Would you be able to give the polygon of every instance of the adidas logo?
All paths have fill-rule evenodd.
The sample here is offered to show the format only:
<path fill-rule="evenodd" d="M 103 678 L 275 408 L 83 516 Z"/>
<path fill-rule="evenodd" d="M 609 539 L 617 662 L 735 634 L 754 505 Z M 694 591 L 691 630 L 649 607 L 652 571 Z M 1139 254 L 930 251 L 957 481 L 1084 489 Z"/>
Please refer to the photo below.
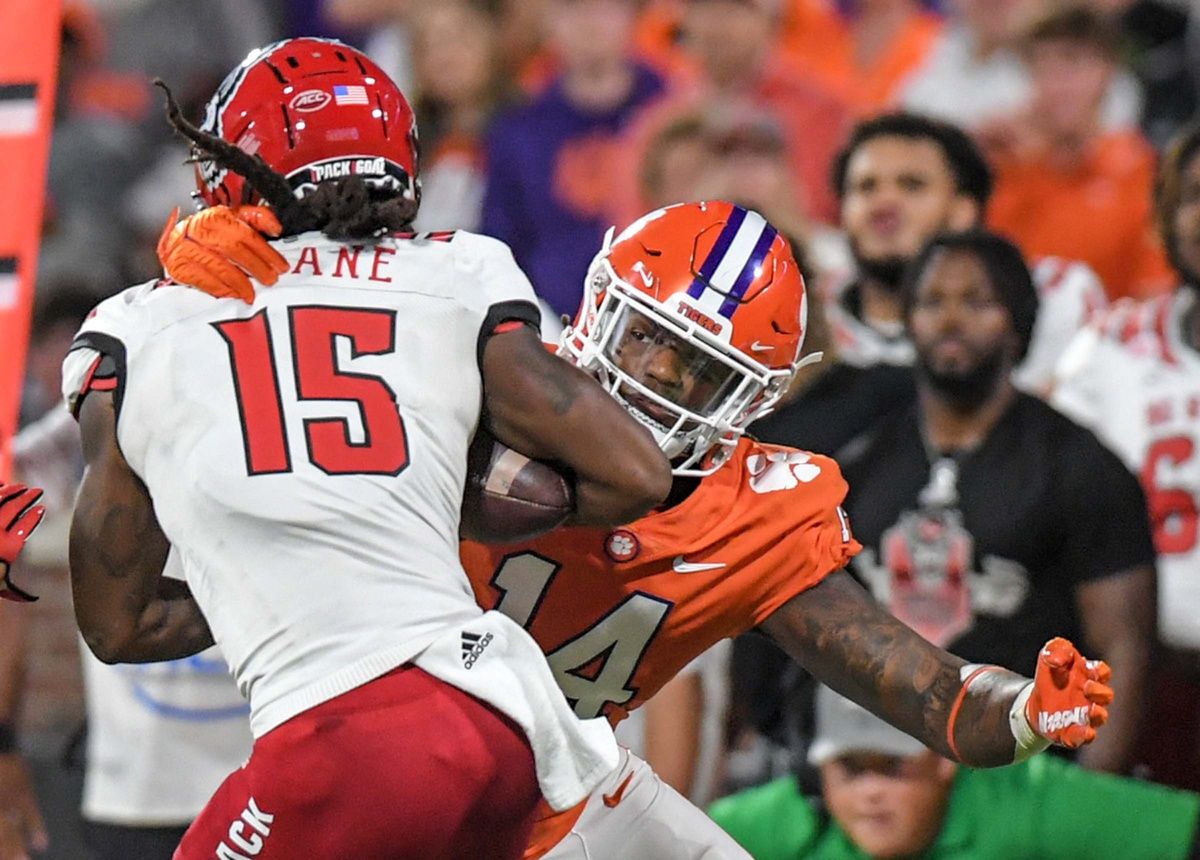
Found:
<path fill-rule="evenodd" d="M 463 630 L 461 642 L 463 663 L 466 669 L 470 669 L 493 639 L 493 634 L 487 633 L 482 635 Z"/>

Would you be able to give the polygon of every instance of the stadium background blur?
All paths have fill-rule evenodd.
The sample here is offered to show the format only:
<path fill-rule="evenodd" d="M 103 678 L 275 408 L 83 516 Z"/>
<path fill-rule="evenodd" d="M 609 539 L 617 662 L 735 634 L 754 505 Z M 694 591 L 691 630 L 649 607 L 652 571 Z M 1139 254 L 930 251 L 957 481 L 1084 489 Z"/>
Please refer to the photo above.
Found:
<path fill-rule="evenodd" d="M 829 177 L 833 160 L 854 122 L 897 107 L 925 111 L 965 127 L 984 146 L 998 175 L 991 225 L 1016 237 L 1027 255 L 1057 254 L 1086 261 L 1100 274 L 1110 298 L 1147 298 L 1171 290 L 1174 279 L 1152 230 L 1151 185 L 1157 152 L 1196 114 L 1200 58 L 1200 14 L 1184 0 L 1090 0 L 1084 4 L 1113 26 L 1116 67 L 1090 120 L 1089 82 L 1070 57 L 1035 60 L 1025 34 L 1041 16 L 1063 4 L 1040 0 L 344 0 L 67 0 L 32 327 L 21 409 L 23 427 L 57 406 L 59 363 L 81 318 L 98 300 L 160 273 L 153 246 L 167 214 L 176 204 L 188 212 L 193 180 L 183 143 L 173 138 L 150 79 L 167 79 L 193 119 L 226 72 L 256 46 L 293 35 L 333 36 L 365 49 L 390 72 L 417 107 L 422 147 L 423 201 L 419 229 L 475 229 L 507 240 L 544 301 L 547 333 L 577 306 L 587 265 L 609 224 L 620 228 L 649 207 L 716 196 L 755 206 L 792 238 L 814 294 L 830 302 L 852 266 Z M 79 643 L 70 611 L 61 527 L 49 521 L 24 573 L 42 602 L 22 609 L 27 623 L 27 668 L 18 726 L 55 842 L 49 856 L 85 857 L 75 840 L 84 715 Z M 669 766 L 700 803 L 791 768 L 787 744 L 753 731 L 759 703 L 730 697 L 728 652 L 705 657 L 647 720 L 650 732 L 671 733 L 680 714 L 705 713 L 698 759 Z M 1091 138 L 1086 161 L 1064 172 L 1036 155 L 1035 139 L 1048 121 L 1077 126 Z M 64 450 L 44 455 L 61 458 L 67 500 L 78 455 Z M 827 348 L 828 333 L 817 323 L 805 351 Z M 1034 218 L 1030 205 L 1059 217 Z M 1045 103 L 1062 115 L 1046 120 Z"/>

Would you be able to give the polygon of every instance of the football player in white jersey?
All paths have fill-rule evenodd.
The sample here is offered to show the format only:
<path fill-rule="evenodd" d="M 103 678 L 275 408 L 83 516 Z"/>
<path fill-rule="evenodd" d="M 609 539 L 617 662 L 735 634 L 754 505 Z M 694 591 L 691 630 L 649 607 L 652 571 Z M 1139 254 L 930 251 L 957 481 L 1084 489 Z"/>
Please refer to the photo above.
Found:
<path fill-rule="evenodd" d="M 587 375 L 548 354 L 539 340 L 533 291 L 501 242 L 462 232 L 419 237 L 405 231 L 418 208 L 416 133 L 411 110 L 400 91 L 368 57 L 338 42 L 297 38 L 254 51 L 219 87 L 198 130 L 170 103 L 172 124 L 194 144 L 201 196 L 208 205 L 265 200 L 279 218 L 259 225 L 282 235 L 262 266 L 280 278 L 250 304 L 218 299 L 164 280 L 131 288 L 101 304 L 82 328 L 64 365 L 64 392 L 80 422 L 87 468 L 71 529 L 71 572 L 77 619 L 88 646 L 107 663 L 179 659 L 218 642 L 250 707 L 255 744 L 250 760 L 223 783 L 177 849 L 176 858 L 519 857 L 538 795 L 557 810 L 579 803 L 613 769 L 618 753 L 607 723 L 573 716 L 533 638 L 503 615 L 478 609 L 457 553 L 468 444 L 482 422 L 504 443 L 535 457 L 563 463 L 575 475 L 576 522 L 612 525 L 638 517 L 665 498 L 671 469 L 652 437 Z M 162 576 L 169 549 L 179 555 L 187 585 Z M 201 219 L 190 242 L 231 214 L 219 208 L 212 220 Z"/>
<path fill-rule="evenodd" d="M 1157 687 L 1179 697 L 1179 707 L 1195 712 L 1195 690 L 1200 687 L 1200 537 L 1197 512 L 1200 507 L 1200 171 L 1200 128 L 1194 127 L 1178 136 L 1162 161 L 1156 192 L 1159 228 L 1182 283 L 1173 293 L 1144 302 L 1120 301 L 1077 336 L 1061 359 L 1051 403 L 1096 432 L 1141 478 L 1149 506 L 1158 558 L 1159 635 L 1169 652 L 1168 665 L 1174 667 L 1169 692 L 1160 678 Z M 1194 736 L 1168 744 L 1178 762 L 1151 762 L 1157 778 L 1197 788 L 1198 743 Z M 1194 717 L 1169 722 L 1195 726 Z"/>
<path fill-rule="evenodd" d="M 938 120 L 910 113 L 891 113 L 865 120 L 857 126 L 835 165 L 834 184 L 840 201 L 842 222 L 858 270 L 831 287 L 827 311 L 839 358 L 860 368 L 880 363 L 909 366 L 914 362 L 913 346 L 903 335 L 898 287 L 904 269 L 928 239 L 942 231 L 960 231 L 982 224 L 992 188 L 991 174 L 984 157 L 964 131 Z M 1028 355 L 1014 373 L 1019 386 L 1036 394 L 1046 389 L 1054 364 L 1069 340 L 1105 302 L 1104 290 L 1095 274 L 1084 263 L 1055 258 L 1031 261 L 1041 304 Z"/>

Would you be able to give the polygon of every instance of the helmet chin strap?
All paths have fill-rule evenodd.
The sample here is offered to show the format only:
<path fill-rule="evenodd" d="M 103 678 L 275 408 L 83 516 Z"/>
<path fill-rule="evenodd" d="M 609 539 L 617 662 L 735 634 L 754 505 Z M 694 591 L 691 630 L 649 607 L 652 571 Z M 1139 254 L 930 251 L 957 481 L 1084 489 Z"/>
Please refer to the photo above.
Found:
<path fill-rule="evenodd" d="M 670 435 L 668 428 L 615 392 L 612 394 L 635 420 L 650 430 L 660 448 L 671 464 L 673 473 L 680 474 L 677 470 L 695 455 L 696 438 L 688 439 Z M 699 476 L 692 468 L 681 474 Z M 710 445 L 702 454 L 707 455 L 714 446 Z"/>
<path fill-rule="evenodd" d="M 621 396 L 619 392 L 614 391 L 613 395 L 627 412 L 641 424 L 651 431 L 660 448 L 669 459 L 675 459 L 685 455 L 688 446 L 686 443 L 678 446 L 671 444 L 684 441 L 670 434 L 670 428 L 655 419 L 647 413 L 637 407 L 627 399 Z M 674 451 L 669 449 L 678 447 L 682 450 Z"/>

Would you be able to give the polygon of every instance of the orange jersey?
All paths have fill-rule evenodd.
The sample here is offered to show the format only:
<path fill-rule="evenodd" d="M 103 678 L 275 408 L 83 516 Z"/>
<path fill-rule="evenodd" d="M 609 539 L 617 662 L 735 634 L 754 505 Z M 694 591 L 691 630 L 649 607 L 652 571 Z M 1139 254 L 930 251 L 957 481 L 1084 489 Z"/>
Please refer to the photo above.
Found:
<path fill-rule="evenodd" d="M 898 27 L 884 50 L 864 65 L 857 58 L 852 24 L 837 12 L 836 5 L 828 0 L 788 0 L 783 38 L 783 49 L 806 72 L 850 105 L 856 116 L 868 117 L 895 104 L 899 90 L 907 78 L 922 65 L 944 28 L 939 16 L 914 10 Z"/>
<path fill-rule="evenodd" d="M 1115 132 L 1099 138 L 1082 164 L 1072 172 L 1055 167 L 1039 151 L 1024 155 L 1001 155 L 994 159 L 997 186 L 989 210 L 989 226 L 1015 240 L 1027 257 L 1056 256 L 1084 261 L 1098 274 L 1111 301 L 1124 297 L 1146 298 L 1169 292 L 1176 280 L 1155 233 L 1151 197 L 1156 157 L 1148 142 L 1138 132 Z"/>
<path fill-rule="evenodd" d="M 848 488 L 836 463 L 828 458 L 742 439 L 730 461 L 708 478 L 681 504 L 612 531 L 567 527 L 523 544 L 498 547 L 464 542 L 460 553 L 480 606 L 500 610 L 527 628 L 545 652 L 567 697 L 580 717 L 608 716 L 614 725 L 653 695 L 683 667 L 721 639 L 736 636 L 760 624 L 789 599 L 845 565 L 859 547 L 840 508 Z"/>
<path fill-rule="evenodd" d="M 721 639 L 736 636 L 760 624 L 788 600 L 844 566 L 860 548 L 840 507 L 848 489 L 837 464 L 827 457 L 764 444 L 743 437 L 729 462 L 705 479 L 683 503 L 613 530 L 564 528 L 523 544 L 498 547 L 466 542 L 461 547 L 462 560 L 480 606 L 504 612 L 527 628 L 543 649 L 564 693 L 580 717 L 607 716 L 614 725 L 660 690 L 682 668 Z M 539 820 L 526 858 L 540 857 L 569 831 L 582 808 Z"/>

